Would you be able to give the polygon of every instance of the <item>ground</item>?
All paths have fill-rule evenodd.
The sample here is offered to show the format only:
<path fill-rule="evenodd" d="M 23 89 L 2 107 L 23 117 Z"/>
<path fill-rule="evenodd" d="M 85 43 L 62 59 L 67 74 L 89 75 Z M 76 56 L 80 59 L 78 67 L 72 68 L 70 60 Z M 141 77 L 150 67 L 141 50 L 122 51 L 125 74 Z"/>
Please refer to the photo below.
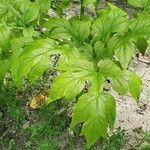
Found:
<path fill-rule="evenodd" d="M 134 147 L 138 146 L 137 140 L 136 137 L 139 129 L 143 129 L 146 133 L 146 131 L 150 131 L 150 62 L 148 63 L 141 62 L 135 59 L 134 59 L 131 64 L 130 69 L 136 72 L 142 79 L 143 84 L 142 87 L 140 99 L 138 105 L 135 100 L 129 96 L 121 96 L 115 95 L 115 96 L 117 100 L 117 112 L 116 127 L 121 126 L 122 129 L 125 129 L 128 137 L 128 141 L 126 145 L 125 149 L 127 149 L 127 147 Z"/>

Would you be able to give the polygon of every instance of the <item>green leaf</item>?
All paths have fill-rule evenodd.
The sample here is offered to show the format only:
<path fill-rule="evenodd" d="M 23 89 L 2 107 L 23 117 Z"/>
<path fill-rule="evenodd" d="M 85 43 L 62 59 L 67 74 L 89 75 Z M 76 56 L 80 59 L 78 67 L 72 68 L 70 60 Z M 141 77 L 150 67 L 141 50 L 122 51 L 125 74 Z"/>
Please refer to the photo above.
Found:
<path fill-rule="evenodd" d="M 97 19 L 95 21 L 93 24 L 93 31 L 95 35 L 97 35 L 102 42 L 107 43 L 107 42 L 110 37 L 112 33 L 116 33 L 116 32 L 120 34 L 126 30 L 127 24 L 128 22 L 127 18 L 127 14 L 122 10 L 117 7 L 116 7 L 113 5 L 109 5 L 109 7 L 107 9 L 103 11 L 101 16 Z"/>
<path fill-rule="evenodd" d="M 64 59 L 64 56 L 62 60 L 66 62 L 63 62 L 61 61 L 58 66 L 57 69 L 61 71 L 62 73 L 54 80 L 53 85 L 50 91 L 49 102 L 50 102 L 54 101 L 63 97 L 68 98 L 66 99 L 71 100 L 79 94 L 83 89 L 86 81 L 90 78 L 91 78 L 90 75 L 92 75 L 94 71 L 94 68 L 93 63 L 90 62 L 84 59 L 78 58 L 74 56 L 70 57 L 67 59 L 68 58 Z"/>
<path fill-rule="evenodd" d="M 83 0 L 83 6 L 87 6 L 94 3 L 95 2 L 97 1 L 95 0 Z"/>
<path fill-rule="evenodd" d="M 105 44 L 101 41 L 97 41 L 94 46 L 94 49 L 96 54 L 99 60 L 100 59 L 107 58 L 107 54 L 108 55 L 105 48 L 104 49 Z"/>
<path fill-rule="evenodd" d="M 49 102 L 52 102 L 61 98 L 65 98 L 64 97 L 68 99 L 68 100 L 72 100 L 75 97 L 83 90 L 85 82 L 85 81 L 84 77 L 82 80 L 82 77 L 83 75 L 79 73 L 72 73 L 68 72 L 70 73 L 64 73 L 55 79 L 52 87 L 50 91 Z"/>
<path fill-rule="evenodd" d="M 101 137 L 106 138 L 107 136 L 107 130 L 108 126 L 113 126 L 116 114 L 115 100 L 114 99 L 111 95 L 105 92 L 96 92 L 93 90 L 90 91 L 90 92 L 81 96 L 78 101 L 73 112 L 71 126 L 73 127 L 79 123 L 84 123 L 82 127 L 81 135 L 85 135 L 87 142 L 87 148 L 88 148 L 92 145 Z"/>
<path fill-rule="evenodd" d="M 92 45 L 88 44 L 84 42 L 83 44 L 77 43 L 75 44 L 74 42 L 73 45 L 74 45 L 80 50 L 81 54 L 85 56 L 87 59 L 92 61 L 93 59 L 93 49 Z"/>
<path fill-rule="evenodd" d="M 28 8 L 24 10 L 23 15 L 24 20 L 26 24 L 27 24 L 33 21 L 37 18 L 39 14 L 39 10 L 37 5 L 33 3 L 32 2 Z"/>
<path fill-rule="evenodd" d="M 120 37 L 122 36 L 118 37 L 116 37 L 118 36 L 111 38 L 108 43 L 108 49 L 110 49 L 114 51 L 114 53 L 116 60 L 120 62 L 120 63 L 124 70 L 125 69 L 127 68 L 129 63 L 132 58 L 133 54 L 134 56 L 135 49 L 134 45 L 132 41 L 133 40 L 129 38 L 124 36 Z"/>
<path fill-rule="evenodd" d="M 47 12 L 50 8 L 51 6 L 51 0 L 37 0 L 36 2 L 38 7 L 39 7 L 41 13 Z"/>
<path fill-rule="evenodd" d="M 149 38 L 150 34 L 150 21 L 149 17 L 150 19 L 150 14 L 146 14 L 142 13 L 144 14 L 140 14 L 136 17 L 138 18 L 134 18 L 130 20 L 129 26 L 129 30 L 127 36 L 131 36 L 133 38 L 137 38 L 135 39 L 140 38 L 145 38 L 143 37 L 148 36 Z"/>
<path fill-rule="evenodd" d="M 5 75 L 9 68 L 9 65 L 8 60 L 0 60 L 0 80 L 3 80 Z"/>
<path fill-rule="evenodd" d="M 10 31 L 9 27 L 4 24 L 0 24 L 0 53 L 3 53 L 4 51 L 4 53 L 9 50 L 10 46 L 11 31 Z M 7 57 L 6 55 L 5 57 Z"/>
<path fill-rule="evenodd" d="M 35 37 L 40 35 L 40 33 L 36 31 L 35 31 L 33 27 L 27 27 L 29 28 L 25 28 L 24 27 L 23 32 L 24 37 Z"/>
<path fill-rule="evenodd" d="M 32 3 L 31 1 L 27 0 L 18 0 L 16 3 L 15 7 L 18 11 L 19 10 L 24 13 L 24 11 L 25 13 L 28 8 L 29 10 L 29 8 Z"/>
<path fill-rule="evenodd" d="M 135 6 L 140 7 L 142 7 L 146 10 L 150 10 L 150 1 L 148 0 L 128 0 L 128 3 Z"/>
<path fill-rule="evenodd" d="M 90 33 L 90 31 L 91 21 L 82 21 L 76 18 L 72 18 L 70 21 L 70 22 L 64 19 L 60 18 L 51 18 L 47 21 L 49 22 L 46 22 L 44 26 L 45 26 L 50 33 L 50 37 L 57 39 L 68 39 L 72 38 L 75 43 L 83 43 L 85 39 L 87 39 Z"/>
<path fill-rule="evenodd" d="M 8 20 L 8 17 L 10 19 L 12 17 L 15 17 L 11 11 L 10 8 L 13 7 L 13 6 L 15 2 L 11 0 L 7 1 L 5 0 L 1 0 L 0 3 L 0 22 L 4 22 Z M 16 18 L 12 18 L 14 19 Z"/>
<path fill-rule="evenodd" d="M 82 21 L 78 19 L 74 18 L 76 19 L 71 19 L 70 22 L 71 28 L 70 26 L 69 32 L 72 37 L 72 38 L 74 42 L 83 43 L 85 40 L 86 39 L 88 38 L 90 33 L 91 21 Z"/>
<path fill-rule="evenodd" d="M 60 3 L 58 5 L 60 9 L 64 9 L 68 7 L 70 3 L 70 0 L 62 0 L 64 1 L 57 2 L 55 3 Z"/>
<path fill-rule="evenodd" d="M 5 1 L 3 0 L 0 2 L 0 14 L 3 14 L 7 12 L 8 10 L 8 8 Z"/>
<path fill-rule="evenodd" d="M 20 38 L 15 38 L 11 40 L 11 50 L 14 52 L 20 49 L 21 48 L 22 48 L 26 45 L 32 44 L 30 43 L 33 42 L 33 38 L 31 37 L 18 37 Z"/>
<path fill-rule="evenodd" d="M 132 72 L 125 70 L 123 71 L 117 76 L 113 78 L 112 79 L 112 85 L 115 91 L 116 89 L 117 93 L 122 94 L 126 94 L 128 92 L 138 101 L 140 96 L 141 82 L 141 80 L 139 76 Z"/>
<path fill-rule="evenodd" d="M 86 82 L 90 83 L 90 88 L 87 94 L 84 94 L 80 97 L 76 107 L 73 113 L 72 127 L 81 122 L 85 123 L 83 125 L 81 134 L 86 136 L 87 142 L 87 147 L 89 147 L 97 141 L 101 136 L 106 138 L 107 136 L 107 127 L 113 127 L 115 118 L 115 102 L 113 97 L 107 93 L 103 92 L 103 88 L 105 79 L 104 77 L 105 73 L 109 72 L 106 67 L 105 71 L 104 73 L 104 68 L 100 64 L 100 68 L 97 72 L 96 70 L 93 63 L 87 60 L 83 57 L 77 55 L 76 53 L 75 55 L 70 52 L 69 56 L 67 52 L 67 59 L 61 59 L 65 61 L 65 62 L 60 61 L 62 62 L 56 68 L 61 71 L 59 76 L 54 79 L 53 84 L 50 90 L 49 101 L 49 103 L 62 98 L 66 98 L 70 100 L 71 100 L 79 94 L 84 89 L 85 83 Z M 104 64 L 109 64 L 105 62 Z M 109 62 L 110 64 L 113 62 Z"/>
<path fill-rule="evenodd" d="M 30 45 L 25 48 L 24 50 L 22 49 L 20 49 L 14 53 L 15 56 L 13 57 L 12 55 L 12 59 L 16 58 L 15 60 L 13 60 L 12 61 L 12 64 L 11 69 L 13 78 L 16 83 L 17 84 L 19 85 L 25 75 L 28 75 L 31 82 L 37 80 L 50 65 L 50 55 L 54 53 L 55 49 L 54 50 L 55 43 L 53 40 L 47 39 L 41 39 L 35 41 Z M 13 62 L 14 61 L 14 63 Z"/>
<path fill-rule="evenodd" d="M 68 31 L 68 30 L 70 27 L 70 25 L 68 21 L 64 19 L 60 18 L 51 18 L 45 23 L 44 27 L 46 27 L 49 32 L 49 36 L 52 38 L 57 39 L 70 39 L 70 35 Z"/>
<path fill-rule="evenodd" d="M 70 58 L 66 60 L 64 64 L 61 60 L 64 60 L 62 59 L 61 59 L 59 63 L 57 64 L 60 64 L 56 67 L 58 70 L 65 71 L 70 71 L 68 72 L 72 71 L 74 72 L 79 71 L 83 72 L 85 71 L 89 72 L 94 71 L 94 67 L 93 63 L 89 61 L 84 59 L 85 58 L 77 57 L 68 57 Z M 70 62 L 71 60 L 71 58 L 73 58 L 77 60 L 72 60 L 72 62 Z M 61 57 L 63 58 L 65 57 Z M 60 63 L 61 61 L 61 65 Z"/>
<path fill-rule="evenodd" d="M 139 51 L 142 55 L 145 55 L 146 50 L 148 46 L 148 43 L 146 39 L 144 38 L 139 38 L 136 43 L 136 46 Z"/>
<path fill-rule="evenodd" d="M 108 77 L 115 77 L 116 76 L 122 71 L 117 63 L 118 62 L 113 61 L 109 59 L 104 59 L 106 60 L 101 60 L 98 64 L 99 69 L 99 73 L 103 75 L 103 76 L 107 78 Z"/>

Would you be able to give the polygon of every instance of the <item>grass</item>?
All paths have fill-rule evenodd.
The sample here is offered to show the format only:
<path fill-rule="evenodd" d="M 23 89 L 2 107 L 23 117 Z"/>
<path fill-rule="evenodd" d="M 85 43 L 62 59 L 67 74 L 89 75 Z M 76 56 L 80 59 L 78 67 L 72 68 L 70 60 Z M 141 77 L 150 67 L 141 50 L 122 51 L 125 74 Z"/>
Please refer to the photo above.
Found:
<path fill-rule="evenodd" d="M 9 85 L 9 87 L 1 88 L 0 91 L 0 122 L 1 126 L 0 131 L 0 148 L 1 150 L 6 149 L 18 150 L 23 149 L 27 150 L 30 149 L 38 149 L 40 150 L 49 149 L 50 146 L 52 150 L 53 150 L 57 149 L 58 145 L 58 138 L 64 131 L 68 129 L 70 120 L 69 119 L 69 118 L 65 116 L 67 115 L 65 111 L 61 114 L 58 113 L 61 108 L 60 102 L 57 102 L 37 110 L 32 110 L 27 106 L 26 105 L 26 101 L 22 99 L 18 99 L 16 95 L 17 91 L 15 87 Z"/>
<path fill-rule="evenodd" d="M 36 110 L 33 110 L 26 105 L 27 104 L 26 97 L 19 95 L 17 90 L 11 83 L 5 87 L 1 86 L 0 93 L 0 122 L 1 126 L 0 131 L 0 150 L 60 150 L 74 150 L 78 149 L 81 150 L 85 150 L 85 141 L 83 137 L 79 137 L 80 129 L 80 125 L 73 130 L 69 130 L 69 126 L 71 119 L 68 115 L 68 111 L 67 105 L 62 102 L 63 101 L 58 101 L 44 107 L 42 107 Z M 111 135 L 107 140 L 100 141 L 89 150 L 100 150 L 98 149 L 107 150 L 121 150 L 121 149 L 125 143 L 124 132 L 120 128 Z M 27 95 L 24 92 L 23 95 Z"/>

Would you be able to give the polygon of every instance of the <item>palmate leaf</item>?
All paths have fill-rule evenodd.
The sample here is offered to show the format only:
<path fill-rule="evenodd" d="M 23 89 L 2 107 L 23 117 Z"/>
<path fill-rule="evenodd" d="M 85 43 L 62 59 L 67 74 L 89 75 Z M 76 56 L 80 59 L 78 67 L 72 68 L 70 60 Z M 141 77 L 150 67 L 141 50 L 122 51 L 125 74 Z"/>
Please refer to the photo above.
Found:
<path fill-rule="evenodd" d="M 39 14 L 39 10 L 37 5 L 33 3 L 31 3 L 28 8 L 24 9 L 22 17 L 23 17 L 25 23 L 27 24 L 33 21 L 37 18 Z"/>
<path fill-rule="evenodd" d="M 94 143 L 101 137 L 107 137 L 107 127 L 113 127 L 116 112 L 115 109 L 115 101 L 113 97 L 107 93 L 103 91 L 103 86 L 105 79 L 106 78 L 102 75 L 105 74 L 104 70 L 101 72 L 96 72 L 93 63 L 92 63 L 88 61 L 83 58 L 77 59 L 78 58 L 74 59 L 70 59 L 73 61 L 68 61 L 68 65 L 65 61 L 66 66 L 62 65 L 57 68 L 61 69 L 59 70 L 66 71 L 60 75 L 54 80 L 53 85 L 50 91 L 49 102 L 52 102 L 63 97 L 68 99 L 71 100 L 79 94 L 83 89 L 86 81 L 90 82 L 91 85 L 88 93 L 81 96 L 78 101 L 72 116 L 72 127 L 81 122 L 84 122 L 82 129 L 81 134 L 86 136 L 87 142 L 87 146 L 88 148 Z M 108 61 L 108 63 L 112 63 L 112 61 Z"/>
<path fill-rule="evenodd" d="M 102 136 L 102 137 L 106 137 L 107 135 L 107 128 L 108 126 L 112 127 L 114 123 L 115 117 L 115 102 L 113 97 L 105 92 L 103 92 L 103 86 L 105 79 L 105 75 L 109 72 L 112 72 L 109 70 L 114 68 L 115 71 L 115 68 L 121 71 L 117 66 L 116 64 L 111 61 L 107 60 L 101 63 L 99 71 L 97 72 L 92 62 L 90 62 L 83 57 L 76 56 L 76 58 L 74 54 L 68 57 L 66 56 L 69 59 L 64 59 L 66 60 L 63 65 L 62 63 L 64 62 L 58 63 L 57 69 L 62 71 L 62 72 L 59 76 L 55 78 L 51 90 L 50 88 L 49 102 L 52 102 L 58 99 L 62 98 L 66 98 L 69 100 L 71 100 L 79 94 L 83 89 L 85 85 L 85 81 L 89 82 L 91 86 L 89 91 L 87 94 L 83 94 L 79 99 L 75 108 L 73 115 L 72 126 L 74 126 L 80 122 L 84 122 L 84 125 L 83 125 L 81 134 L 86 136 L 87 141 L 87 147 L 89 147 L 94 143 Z M 104 70 L 105 63 L 106 65 L 111 67 Z M 113 75 L 110 73 L 109 76 Z"/>
<path fill-rule="evenodd" d="M 113 97 L 109 94 L 106 92 L 99 92 L 101 93 L 96 92 L 93 90 L 90 91 L 90 92 L 81 96 L 78 101 L 73 112 L 71 125 L 73 128 L 76 124 L 80 123 L 84 123 L 82 127 L 81 135 L 85 135 L 87 142 L 87 148 L 88 148 L 92 145 L 101 137 L 106 138 L 107 136 L 107 128 L 108 126 L 112 127 L 114 123 L 116 112 L 115 101 Z"/>
<path fill-rule="evenodd" d="M 129 36 L 135 39 L 140 38 L 145 38 L 143 37 L 148 36 L 149 38 L 150 34 L 150 19 L 147 18 L 150 18 L 150 14 L 148 13 L 144 13 L 142 14 L 138 14 L 137 18 L 134 18 L 130 20 L 128 32 L 127 36 Z"/>
<path fill-rule="evenodd" d="M 84 59 L 81 60 L 73 55 L 68 58 L 67 56 L 65 57 L 61 57 L 64 59 L 61 59 L 58 65 L 57 69 L 61 71 L 62 72 L 54 81 L 54 83 L 50 91 L 49 102 L 50 102 L 54 101 L 63 97 L 65 97 L 69 100 L 71 100 L 79 94 L 83 89 L 86 81 L 91 78 L 91 77 L 94 72 L 94 64 Z"/>
<path fill-rule="evenodd" d="M 139 51 L 142 55 L 145 55 L 146 50 L 148 46 L 148 43 L 146 39 L 144 38 L 139 38 L 136 43 L 136 46 Z"/>
<path fill-rule="evenodd" d="M 108 40 L 111 34 L 112 33 L 116 33 L 116 32 L 120 34 L 125 31 L 128 23 L 127 14 L 122 10 L 113 5 L 109 5 L 109 7 L 105 10 L 99 13 L 102 13 L 98 19 L 96 19 L 96 20 L 93 24 L 93 31 L 99 38 L 102 42 L 107 43 Z"/>
<path fill-rule="evenodd" d="M 138 101 L 140 96 L 140 89 L 142 82 L 141 84 L 141 80 L 139 76 L 132 72 L 125 70 L 123 71 L 117 76 L 113 78 L 112 79 L 112 87 L 115 88 L 113 89 L 117 91 L 117 93 L 122 94 L 126 94 L 128 91 L 133 97 L 134 98 Z"/>
<path fill-rule="evenodd" d="M 116 37 L 118 36 L 111 38 L 108 43 L 108 49 L 112 49 L 114 52 L 114 56 L 116 57 L 116 61 L 117 59 L 120 63 L 123 69 L 126 69 L 127 68 L 129 63 L 132 58 L 133 54 L 134 56 L 135 49 L 134 42 L 133 44 L 132 39 L 129 38 L 124 36 L 122 36 Z"/>
<path fill-rule="evenodd" d="M 8 26 L 7 26 L 4 24 L 0 24 L 0 53 L 6 51 L 10 48 L 10 41 L 11 35 L 11 31 Z"/>
<path fill-rule="evenodd" d="M 88 37 L 90 33 L 90 31 L 91 21 L 89 20 L 82 21 L 77 18 L 72 18 L 72 19 L 68 21 L 64 19 L 60 18 L 51 18 L 47 21 L 49 22 L 46 22 L 44 26 L 46 27 L 49 32 L 50 37 L 57 39 L 71 39 L 76 43 L 83 43 Z"/>
<path fill-rule="evenodd" d="M 50 10 L 51 4 L 51 0 L 37 0 L 35 1 L 38 7 L 40 8 L 40 12 L 43 13 L 48 11 L 49 8 Z"/>
<path fill-rule="evenodd" d="M 86 39 L 88 38 L 90 33 L 91 21 L 89 20 L 82 21 L 76 18 L 75 19 L 71 19 L 70 22 L 71 28 L 70 26 L 69 32 L 74 42 L 83 43 L 85 39 Z"/>
<path fill-rule="evenodd" d="M 86 59 L 86 57 L 81 57 L 81 52 L 78 56 L 78 52 L 72 53 L 71 50 L 65 53 L 61 56 L 60 61 L 56 67 L 56 69 L 60 71 L 60 75 L 54 79 L 53 84 L 49 92 L 49 96 L 48 101 L 51 102 L 62 98 L 66 98 L 67 100 L 71 100 L 81 93 L 85 85 L 85 82 L 88 82 L 90 86 L 88 92 L 81 95 L 78 100 L 73 111 L 71 127 L 73 127 L 79 123 L 83 123 L 81 135 L 84 135 L 87 141 L 87 146 L 88 148 L 92 145 L 101 137 L 107 138 L 107 127 L 113 127 L 115 119 L 116 111 L 115 101 L 113 97 L 108 93 L 103 90 L 106 79 L 111 79 L 114 89 L 118 92 L 123 89 L 121 85 L 115 86 L 115 82 L 117 82 L 119 78 L 123 79 L 122 84 L 125 83 L 126 85 L 126 92 L 129 92 L 136 99 L 140 98 L 139 97 L 141 81 L 140 81 L 139 77 L 128 71 L 122 71 L 117 63 L 109 59 L 101 60 L 98 64 L 96 69 L 94 63 Z M 126 76 L 120 76 L 124 74 Z M 118 91 L 115 89 L 119 89 Z"/>
<path fill-rule="evenodd" d="M 56 53 L 56 49 L 54 49 L 55 43 L 55 41 L 48 39 L 39 39 L 41 40 L 36 40 L 30 45 L 25 48 L 26 49 L 21 48 L 17 50 L 16 51 L 12 56 L 11 65 L 11 70 L 13 78 L 18 85 L 20 85 L 22 80 L 24 76 L 28 75 L 30 79 L 31 83 L 32 82 L 40 77 L 43 73 L 50 65 L 50 55 L 54 53 Z"/>
<path fill-rule="evenodd" d="M 73 111 L 72 118 L 71 127 L 73 127 L 79 123 L 83 123 L 82 129 L 81 131 L 81 135 L 84 135 L 87 141 L 87 148 L 88 148 L 92 145 L 101 137 L 106 138 L 107 136 L 107 128 L 109 127 L 113 127 L 115 119 L 116 113 L 115 100 L 111 95 L 106 92 L 103 91 L 104 78 L 103 75 L 101 75 L 97 73 L 98 74 L 95 74 L 91 80 L 91 84 L 92 84 L 88 92 L 88 93 L 82 95 L 79 99 Z"/>
<path fill-rule="evenodd" d="M 49 20 L 45 23 L 44 27 L 48 29 L 46 30 L 49 31 L 49 35 L 51 38 L 58 39 L 70 39 L 70 35 L 68 31 L 68 30 L 70 27 L 70 25 L 68 21 L 64 19 L 60 18 L 49 18 Z"/>
<path fill-rule="evenodd" d="M 148 0 L 128 0 L 128 3 L 135 6 L 140 7 L 142 7 L 146 10 L 150 10 L 150 1 Z"/>
<path fill-rule="evenodd" d="M 12 7 L 13 6 L 15 2 L 11 0 L 1 0 L 0 3 L 0 22 L 7 21 L 8 19 L 8 17 L 12 17 L 13 16 L 14 17 L 11 11 L 10 12 L 10 7 Z"/>

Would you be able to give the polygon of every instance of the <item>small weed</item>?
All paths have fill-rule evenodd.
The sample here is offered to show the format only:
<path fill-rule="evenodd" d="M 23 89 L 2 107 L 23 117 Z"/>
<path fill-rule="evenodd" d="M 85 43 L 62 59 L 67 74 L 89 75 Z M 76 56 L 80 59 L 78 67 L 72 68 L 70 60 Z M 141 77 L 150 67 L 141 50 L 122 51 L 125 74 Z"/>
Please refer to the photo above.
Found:
<path fill-rule="evenodd" d="M 0 149 L 3 150 L 7 149 L 10 150 L 18 150 L 22 149 L 27 150 L 49 150 L 47 149 L 53 150 L 58 149 L 58 145 L 59 141 L 58 137 L 69 127 L 70 120 L 68 119 L 66 110 L 63 111 L 63 113 L 59 113 L 62 107 L 62 105 L 58 102 L 52 104 L 41 108 L 37 110 L 29 110 L 31 109 L 26 106 L 26 104 L 25 100 L 21 99 L 17 99 L 16 92 L 17 94 L 15 87 L 13 86 L 8 85 L 7 87 L 1 86 L 0 93 L 0 122 L 1 126 L 0 131 Z"/>
<path fill-rule="evenodd" d="M 103 140 L 102 145 L 102 150 L 121 150 L 126 142 L 125 134 L 125 130 L 122 130 L 119 126 L 115 132 L 113 132 L 111 136 L 108 136 L 110 137 L 106 140 Z"/>

